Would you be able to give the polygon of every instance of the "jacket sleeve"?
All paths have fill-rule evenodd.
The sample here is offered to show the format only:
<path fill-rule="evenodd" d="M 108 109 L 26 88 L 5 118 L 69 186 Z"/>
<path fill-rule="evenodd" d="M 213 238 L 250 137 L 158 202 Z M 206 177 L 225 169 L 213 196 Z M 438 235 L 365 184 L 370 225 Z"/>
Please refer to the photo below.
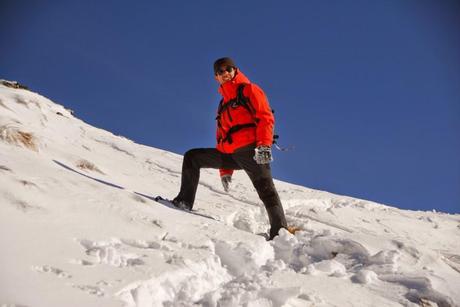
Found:
<path fill-rule="evenodd" d="M 251 85 L 245 88 L 245 94 L 250 100 L 254 108 L 256 113 L 256 117 L 258 121 L 256 129 L 256 146 L 271 146 L 273 142 L 273 132 L 275 120 L 270 106 L 267 98 L 265 94 L 260 87 L 254 84 L 249 84 Z"/>

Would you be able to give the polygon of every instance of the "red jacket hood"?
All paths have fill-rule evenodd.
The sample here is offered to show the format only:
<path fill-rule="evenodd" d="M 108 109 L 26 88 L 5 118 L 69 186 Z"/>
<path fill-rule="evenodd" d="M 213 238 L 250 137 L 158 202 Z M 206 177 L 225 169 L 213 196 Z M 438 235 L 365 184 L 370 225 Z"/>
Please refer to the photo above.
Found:
<path fill-rule="evenodd" d="M 249 79 L 238 69 L 236 74 L 234 78 L 232 80 L 221 85 L 220 86 L 218 92 L 224 97 L 224 101 L 226 101 L 236 97 L 237 91 L 238 86 L 243 83 L 247 84 L 251 83 Z"/>

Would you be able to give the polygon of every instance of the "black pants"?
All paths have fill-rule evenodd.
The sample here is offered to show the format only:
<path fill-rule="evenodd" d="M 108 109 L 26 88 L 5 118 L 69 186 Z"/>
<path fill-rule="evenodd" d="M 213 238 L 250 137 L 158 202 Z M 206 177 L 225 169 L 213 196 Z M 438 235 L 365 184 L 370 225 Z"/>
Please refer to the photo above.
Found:
<path fill-rule="evenodd" d="M 183 162 L 182 170 L 181 187 L 178 195 L 175 199 L 186 203 L 192 207 L 194 203 L 200 175 L 200 169 L 205 168 L 243 170 L 247 173 L 255 188 L 267 211 L 271 227 L 270 232 L 270 239 L 277 235 L 280 228 L 287 228 L 284 212 L 279 196 L 274 185 L 269 164 L 258 165 L 253 158 L 254 154 L 254 146 L 249 146 L 240 149 L 232 154 L 224 154 L 213 148 L 206 148 L 192 149 L 186 152 Z"/>

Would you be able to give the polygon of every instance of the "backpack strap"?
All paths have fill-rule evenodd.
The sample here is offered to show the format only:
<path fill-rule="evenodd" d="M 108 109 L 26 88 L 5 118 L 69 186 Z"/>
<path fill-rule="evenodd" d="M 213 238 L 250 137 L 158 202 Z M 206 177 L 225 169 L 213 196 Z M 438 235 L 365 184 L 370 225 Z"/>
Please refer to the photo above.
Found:
<path fill-rule="evenodd" d="M 243 93 L 244 89 L 247 84 L 244 84 L 244 83 L 240 85 L 239 86 L 237 90 L 237 103 L 242 106 L 246 109 L 255 117 L 256 111 L 249 99 L 250 98 L 245 97 Z"/>
<path fill-rule="evenodd" d="M 227 115 L 229 116 L 230 121 L 232 121 L 233 120 L 230 113 L 230 107 L 234 108 L 238 106 L 241 106 L 245 108 L 248 112 L 252 114 L 254 118 L 255 118 L 256 111 L 249 99 L 249 98 L 245 97 L 243 93 L 244 89 L 247 84 L 243 83 L 238 86 L 237 90 L 237 94 L 235 98 L 231 100 L 224 104 L 222 99 L 219 104 L 218 111 L 218 115 L 216 119 L 221 117 L 220 116 L 223 112 L 227 111 Z M 257 122 L 257 120 L 255 119 L 253 120 Z"/>
<path fill-rule="evenodd" d="M 249 124 L 244 124 L 232 126 L 227 132 L 225 138 L 221 139 L 220 142 L 227 142 L 230 144 L 232 144 L 233 143 L 232 134 L 243 129 L 252 127 L 256 127 L 256 124 L 254 123 L 247 123 Z"/>
<path fill-rule="evenodd" d="M 240 106 L 244 107 L 253 117 L 253 122 L 244 124 L 236 125 L 232 126 L 225 134 L 225 137 L 219 139 L 219 142 L 227 142 L 231 145 L 233 141 L 232 138 L 232 134 L 243 129 L 252 127 L 256 127 L 258 120 L 256 117 L 256 111 L 250 101 L 248 97 L 245 97 L 243 93 L 244 89 L 247 84 L 243 83 L 238 86 L 237 90 L 237 94 L 235 98 L 231 100 L 224 104 L 222 99 L 219 104 L 218 110 L 218 114 L 216 118 L 219 129 L 223 129 L 220 122 L 221 114 L 226 111 L 230 122 L 234 121 L 232 120 L 230 109 Z"/>

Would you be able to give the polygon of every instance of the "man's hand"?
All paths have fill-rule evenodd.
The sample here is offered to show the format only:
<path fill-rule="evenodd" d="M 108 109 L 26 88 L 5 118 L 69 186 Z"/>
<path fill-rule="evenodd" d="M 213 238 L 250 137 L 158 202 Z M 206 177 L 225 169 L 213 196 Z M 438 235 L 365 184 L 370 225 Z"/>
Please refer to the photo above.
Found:
<path fill-rule="evenodd" d="M 232 175 L 226 174 L 224 175 L 222 175 L 221 178 L 222 185 L 225 191 L 225 192 L 229 192 L 231 180 L 232 180 Z"/>
<path fill-rule="evenodd" d="M 257 164 L 267 164 L 273 161 L 272 153 L 271 152 L 271 148 L 268 146 L 259 146 L 255 148 L 255 152 L 254 159 L 255 160 Z"/>

